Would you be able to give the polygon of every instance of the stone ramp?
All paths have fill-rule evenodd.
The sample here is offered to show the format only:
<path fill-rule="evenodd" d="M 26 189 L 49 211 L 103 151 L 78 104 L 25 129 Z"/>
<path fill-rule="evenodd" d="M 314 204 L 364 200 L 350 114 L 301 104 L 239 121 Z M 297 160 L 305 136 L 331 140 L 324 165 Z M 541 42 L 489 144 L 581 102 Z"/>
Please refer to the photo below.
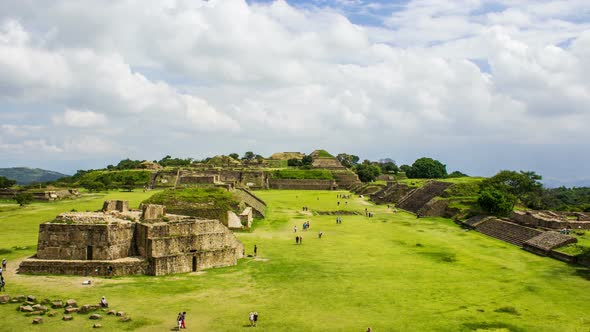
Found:
<path fill-rule="evenodd" d="M 386 187 L 375 193 L 371 195 L 371 200 L 377 204 L 382 204 L 395 203 L 397 204 L 401 199 L 412 191 L 412 190 L 409 186 L 405 184 L 395 183 L 388 183 L 387 187 Z"/>
<path fill-rule="evenodd" d="M 522 247 L 525 242 L 543 233 L 542 231 L 516 224 L 509 221 L 496 218 L 488 218 L 477 224 L 475 228 L 477 231 L 484 234 L 509 243 Z"/>
<path fill-rule="evenodd" d="M 236 188 L 235 192 L 246 205 L 252 208 L 257 216 L 264 218 L 266 213 L 266 203 L 255 195 L 255 194 L 248 190 L 244 188 Z"/>
<path fill-rule="evenodd" d="M 421 208 L 427 203 L 435 197 L 441 195 L 448 187 L 452 186 L 452 183 L 432 181 L 427 183 L 422 187 L 414 190 L 410 192 L 405 196 L 397 203 L 397 207 L 414 213 L 418 213 Z"/>
<path fill-rule="evenodd" d="M 462 224 L 468 228 L 474 229 L 480 224 L 489 219 L 496 218 L 492 216 L 480 215 L 479 215 L 470 218 L 462 222 Z"/>

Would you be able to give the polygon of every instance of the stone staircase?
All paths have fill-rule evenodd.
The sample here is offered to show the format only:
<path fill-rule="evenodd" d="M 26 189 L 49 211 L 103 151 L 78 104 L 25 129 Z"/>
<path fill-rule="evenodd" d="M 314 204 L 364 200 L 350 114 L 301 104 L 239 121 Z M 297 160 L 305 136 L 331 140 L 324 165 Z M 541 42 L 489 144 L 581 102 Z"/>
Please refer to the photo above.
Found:
<path fill-rule="evenodd" d="M 357 175 L 353 172 L 348 170 L 343 171 L 339 170 L 337 171 L 333 171 L 331 172 L 337 184 L 339 189 L 344 189 L 351 190 L 356 187 L 362 185 L 362 184 Z"/>
<path fill-rule="evenodd" d="M 394 183 L 388 183 L 387 187 L 386 187 L 379 191 L 371 195 L 371 200 L 377 204 L 397 203 L 413 189 L 404 184 Z"/>
<path fill-rule="evenodd" d="M 397 207 L 411 212 L 416 213 L 427 203 L 435 197 L 441 195 L 446 189 L 452 185 L 452 183 L 432 181 L 427 183 L 422 187 L 411 191 L 405 196 L 397 203 Z"/>
<path fill-rule="evenodd" d="M 516 224 L 507 220 L 495 218 L 487 218 L 477 224 L 475 228 L 477 231 L 500 240 L 522 247 L 525 242 L 543 233 L 542 231 Z"/>

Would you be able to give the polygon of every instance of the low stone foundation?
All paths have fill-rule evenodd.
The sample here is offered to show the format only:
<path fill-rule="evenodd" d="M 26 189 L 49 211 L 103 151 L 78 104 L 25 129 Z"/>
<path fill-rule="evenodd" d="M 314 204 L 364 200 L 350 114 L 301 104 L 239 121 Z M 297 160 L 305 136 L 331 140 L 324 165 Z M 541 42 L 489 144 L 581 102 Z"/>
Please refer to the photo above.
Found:
<path fill-rule="evenodd" d="M 269 188 L 272 189 L 295 190 L 332 190 L 337 189 L 337 185 L 334 180 L 323 180 L 301 179 L 269 179 Z"/>
<path fill-rule="evenodd" d="M 23 261 L 19 266 L 18 273 L 27 274 L 42 275 L 46 274 L 63 275 L 98 276 L 108 276 L 108 266 L 112 267 L 112 276 L 135 275 L 147 274 L 149 264 L 146 259 L 138 257 L 130 257 L 122 259 L 106 261 L 94 260 L 49 260 L 39 259 L 34 256 Z"/>

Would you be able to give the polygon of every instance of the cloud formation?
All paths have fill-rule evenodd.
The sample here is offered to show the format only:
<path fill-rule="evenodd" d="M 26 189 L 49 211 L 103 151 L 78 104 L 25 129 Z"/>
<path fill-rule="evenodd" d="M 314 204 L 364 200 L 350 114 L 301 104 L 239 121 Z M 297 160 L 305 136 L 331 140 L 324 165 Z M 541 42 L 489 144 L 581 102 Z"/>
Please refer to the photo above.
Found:
<path fill-rule="evenodd" d="M 335 152 L 348 151 L 369 158 L 389 156 L 406 163 L 426 154 L 441 158 L 451 168 L 484 175 L 509 165 L 483 163 L 477 159 L 468 164 L 456 155 L 473 152 L 475 145 L 491 152 L 513 150 L 516 159 L 507 164 L 541 171 L 557 178 L 560 170 L 544 167 L 543 159 L 518 160 L 519 150 L 542 145 L 551 153 L 576 143 L 588 150 L 590 113 L 590 14 L 584 1 L 552 1 L 464 0 L 445 3 L 429 0 L 414 0 L 402 5 L 379 1 L 251 2 L 242 0 L 206 1 L 125 1 L 110 3 L 92 0 L 77 2 L 55 1 L 42 7 L 29 2 L 11 0 L 0 3 L 0 106 L 0 121 L 11 129 L 0 132 L 0 153 L 14 156 L 12 160 L 23 160 L 22 152 L 42 152 L 54 160 L 95 158 L 116 159 L 127 157 L 153 159 L 168 154 L 196 157 L 251 149 L 266 155 L 279 150 L 311 150 L 319 146 Z M 41 126 L 47 131 L 22 130 L 15 136 L 14 127 Z"/>

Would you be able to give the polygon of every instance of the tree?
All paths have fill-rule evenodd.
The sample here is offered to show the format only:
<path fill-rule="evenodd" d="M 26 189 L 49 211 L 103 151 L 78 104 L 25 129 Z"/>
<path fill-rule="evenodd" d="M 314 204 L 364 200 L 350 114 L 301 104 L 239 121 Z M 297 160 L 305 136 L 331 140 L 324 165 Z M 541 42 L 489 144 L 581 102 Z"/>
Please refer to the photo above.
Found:
<path fill-rule="evenodd" d="M 21 207 L 25 205 L 30 204 L 33 200 L 33 196 L 31 193 L 25 192 L 21 192 L 15 196 L 15 200 Z"/>
<path fill-rule="evenodd" d="M 9 179 L 3 176 L 0 176 L 0 189 L 3 189 L 8 188 L 16 184 L 16 181 L 11 179 Z"/>
<path fill-rule="evenodd" d="M 230 155 L 229 153 L 229 157 L 233 158 L 235 160 L 239 160 L 239 154 L 235 153 L 231 153 Z"/>
<path fill-rule="evenodd" d="M 404 172 L 405 173 L 406 173 L 411 170 L 411 166 L 404 164 L 399 167 L 400 171 Z"/>
<path fill-rule="evenodd" d="M 141 161 L 137 160 L 132 160 L 128 158 L 127 159 L 121 160 L 116 167 L 116 168 L 120 170 L 131 169 L 137 169 L 142 168 Z"/>
<path fill-rule="evenodd" d="M 313 157 L 310 155 L 306 155 L 301 159 L 302 166 L 307 166 L 305 165 L 311 166 L 313 162 Z"/>
<path fill-rule="evenodd" d="M 491 214 L 498 216 L 509 216 L 513 209 L 514 205 L 516 201 L 516 197 L 508 193 L 503 192 L 497 189 L 489 188 L 481 191 L 478 199 L 478 203 L 483 210 Z"/>
<path fill-rule="evenodd" d="M 453 178 L 468 177 L 468 175 L 459 171 L 455 171 L 445 176 L 448 178 Z"/>
<path fill-rule="evenodd" d="M 384 173 L 392 173 L 396 174 L 399 172 L 399 168 L 396 164 L 394 160 L 390 158 L 386 158 L 379 160 L 379 165 L 381 169 Z"/>
<path fill-rule="evenodd" d="M 254 159 L 256 155 L 251 151 L 247 151 L 246 153 L 245 151 L 243 158 L 242 156 L 242 160 L 245 160 L 250 161 Z"/>
<path fill-rule="evenodd" d="M 360 159 L 358 156 L 344 153 L 339 153 L 336 157 L 344 167 L 351 168 L 358 164 L 358 163 Z"/>
<path fill-rule="evenodd" d="M 446 166 L 439 161 L 431 158 L 424 157 L 418 159 L 413 163 L 411 167 L 406 173 L 408 178 L 441 178 L 447 176 Z"/>
<path fill-rule="evenodd" d="M 260 165 L 264 160 L 264 157 L 260 155 L 256 154 L 254 158 Z"/>
<path fill-rule="evenodd" d="M 358 165 L 354 168 L 359 178 L 362 182 L 371 182 L 375 180 L 381 173 L 381 169 L 376 165 L 371 163 L 368 159 L 362 162 L 364 163 Z"/>
<path fill-rule="evenodd" d="M 287 165 L 291 167 L 298 167 L 303 165 L 301 160 L 294 158 L 287 160 Z"/>
<path fill-rule="evenodd" d="M 134 189 L 135 185 L 135 182 L 132 176 L 128 175 L 123 178 L 122 186 L 121 187 L 125 190 L 130 192 Z"/>
<path fill-rule="evenodd" d="M 506 170 L 502 170 L 494 176 L 483 181 L 481 185 L 482 190 L 490 188 L 496 189 L 504 193 L 510 194 L 516 197 L 528 207 L 531 208 L 540 208 L 542 204 L 543 189 L 542 184 L 540 181 L 543 177 L 531 171 L 521 171 L 519 172 Z"/>

